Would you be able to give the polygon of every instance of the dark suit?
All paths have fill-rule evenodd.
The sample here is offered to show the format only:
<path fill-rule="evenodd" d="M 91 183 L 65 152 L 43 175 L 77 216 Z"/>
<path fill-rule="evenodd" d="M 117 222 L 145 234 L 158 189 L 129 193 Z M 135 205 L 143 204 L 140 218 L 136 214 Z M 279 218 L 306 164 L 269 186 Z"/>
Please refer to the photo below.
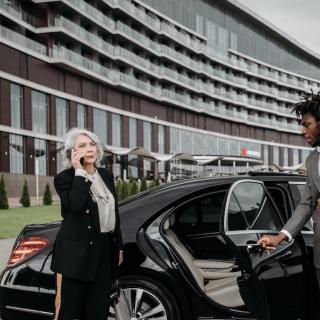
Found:
<path fill-rule="evenodd" d="M 97 203 L 93 201 L 90 192 L 91 181 L 81 176 L 75 176 L 75 170 L 72 168 L 60 172 L 54 179 L 54 184 L 61 201 L 61 214 L 63 218 L 62 225 L 55 242 L 51 267 L 54 272 L 62 274 L 63 279 L 62 284 L 62 308 L 65 301 L 69 301 L 66 304 L 70 306 L 71 300 L 64 300 L 64 292 L 72 292 L 74 287 L 74 292 L 82 291 L 80 301 L 87 292 L 92 291 L 92 284 L 97 283 L 99 286 L 98 290 L 107 292 L 111 288 L 101 288 L 101 283 L 105 283 L 109 287 L 112 278 L 116 276 L 117 272 L 119 251 L 122 247 L 122 241 L 117 201 L 114 184 L 113 175 L 105 169 L 99 167 L 98 172 L 106 185 L 114 196 L 115 200 L 115 211 L 116 219 L 115 228 L 113 234 L 104 234 L 100 233 L 99 215 Z M 64 284 L 68 284 L 68 288 L 64 289 Z M 84 304 L 84 301 L 78 303 L 80 306 Z M 62 319 L 68 319 L 67 316 Z"/>

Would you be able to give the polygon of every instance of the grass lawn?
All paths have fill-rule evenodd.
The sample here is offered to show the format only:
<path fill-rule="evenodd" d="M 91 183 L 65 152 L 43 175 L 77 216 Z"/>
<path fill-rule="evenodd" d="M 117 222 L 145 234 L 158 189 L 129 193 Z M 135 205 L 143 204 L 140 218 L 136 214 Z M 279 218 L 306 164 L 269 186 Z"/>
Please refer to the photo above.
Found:
<path fill-rule="evenodd" d="M 60 205 L 53 205 L 49 206 L 34 206 L 27 208 L 11 208 L 7 210 L 0 210 L 0 239 L 4 239 L 17 236 L 25 225 L 30 224 L 44 223 L 54 221 L 61 220 L 60 211 Z"/>

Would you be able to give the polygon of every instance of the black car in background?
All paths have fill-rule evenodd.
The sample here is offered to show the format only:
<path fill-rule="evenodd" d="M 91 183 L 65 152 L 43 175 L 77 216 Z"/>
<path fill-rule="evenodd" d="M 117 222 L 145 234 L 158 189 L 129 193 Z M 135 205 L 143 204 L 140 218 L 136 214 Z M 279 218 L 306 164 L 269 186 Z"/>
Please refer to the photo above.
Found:
<path fill-rule="evenodd" d="M 120 272 L 120 283 L 125 293 L 132 314 L 130 319 L 178 320 L 241 319 L 319 319 L 318 306 L 318 291 L 312 264 L 313 231 L 308 223 L 300 235 L 290 242 L 284 242 L 274 250 L 268 252 L 255 245 L 260 235 L 277 233 L 292 213 L 299 200 L 305 181 L 304 175 L 257 173 L 247 176 L 225 177 L 184 181 L 160 186 L 121 203 L 119 208 L 124 242 L 124 260 Z M 0 278 L 0 313 L 3 320 L 52 319 L 55 289 L 53 273 L 49 270 L 52 246 L 60 227 L 60 221 L 47 224 L 25 226 L 18 237 L 7 265 Z M 113 318 L 111 309 L 109 319 Z"/>

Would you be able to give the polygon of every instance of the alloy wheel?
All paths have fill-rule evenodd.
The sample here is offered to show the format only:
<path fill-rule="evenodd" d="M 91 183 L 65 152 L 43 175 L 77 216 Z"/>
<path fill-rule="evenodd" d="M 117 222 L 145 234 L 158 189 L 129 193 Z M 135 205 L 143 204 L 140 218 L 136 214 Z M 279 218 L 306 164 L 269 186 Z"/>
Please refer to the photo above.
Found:
<path fill-rule="evenodd" d="M 144 288 L 123 288 L 123 291 L 129 306 L 130 314 L 130 320 L 167 320 L 167 313 L 165 308 L 163 304 L 160 300 L 155 294 Z M 110 315 L 108 320 L 114 319 L 114 310 L 112 306 L 110 309 Z"/>

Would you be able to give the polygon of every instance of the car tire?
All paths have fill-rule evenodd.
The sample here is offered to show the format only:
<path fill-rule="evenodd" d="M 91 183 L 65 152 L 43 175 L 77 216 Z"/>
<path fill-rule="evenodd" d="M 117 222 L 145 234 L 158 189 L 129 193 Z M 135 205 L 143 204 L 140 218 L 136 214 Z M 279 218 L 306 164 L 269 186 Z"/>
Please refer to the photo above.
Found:
<path fill-rule="evenodd" d="M 119 286 L 122 288 L 129 305 L 131 313 L 131 319 L 140 319 L 142 318 L 146 320 L 150 318 L 154 320 L 158 319 L 165 320 L 180 320 L 177 303 L 171 293 L 161 285 L 153 280 L 149 280 L 148 278 L 124 278 L 119 280 Z M 108 318 L 111 320 L 112 317 Z"/>

